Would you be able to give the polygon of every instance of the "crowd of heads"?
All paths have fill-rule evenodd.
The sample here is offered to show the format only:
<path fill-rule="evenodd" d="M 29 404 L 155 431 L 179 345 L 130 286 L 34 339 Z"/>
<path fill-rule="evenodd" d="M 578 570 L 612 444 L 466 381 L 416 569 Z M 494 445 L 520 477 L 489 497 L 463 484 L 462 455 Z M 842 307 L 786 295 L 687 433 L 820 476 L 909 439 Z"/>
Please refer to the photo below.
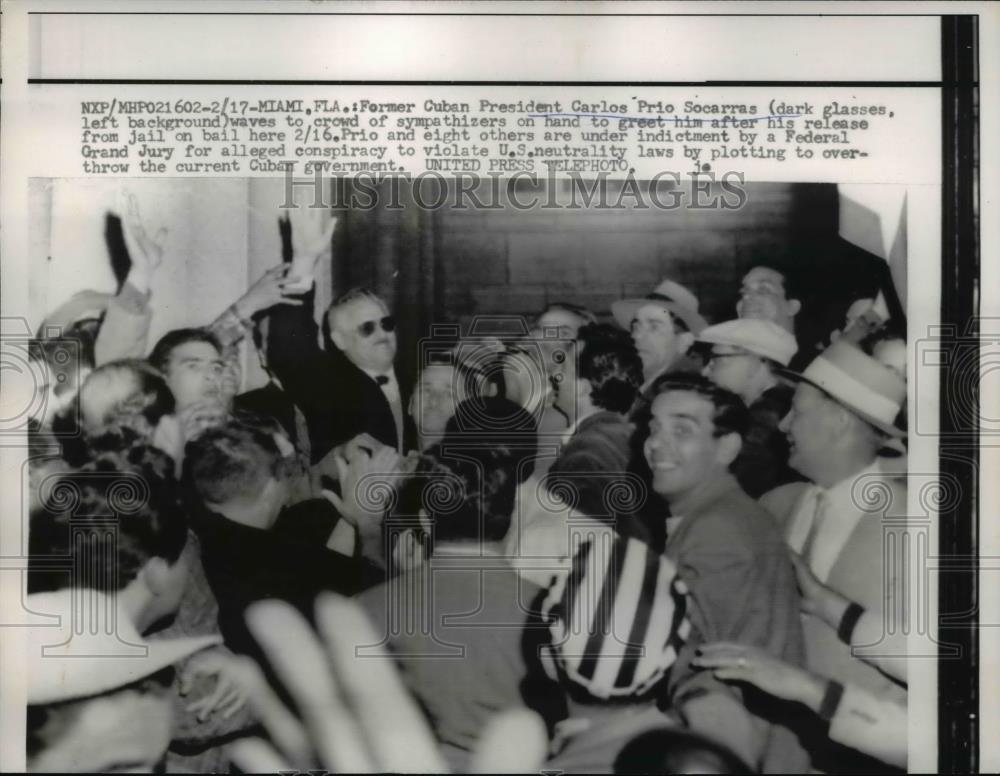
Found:
<path fill-rule="evenodd" d="M 421 562 L 429 562 L 438 547 L 458 545 L 500 553 L 523 509 L 522 494 L 546 469 L 544 445 L 567 445 L 591 418 L 613 419 L 629 429 L 628 449 L 651 492 L 679 511 L 732 474 L 758 419 L 754 408 L 780 388 L 788 403 L 768 432 L 786 441 L 786 466 L 800 478 L 829 487 L 891 445 L 904 454 L 906 342 L 897 321 L 889 328 L 874 298 L 852 304 L 826 350 L 802 360 L 795 322 L 809 314 L 788 271 L 757 265 L 742 277 L 733 319 L 708 325 L 695 294 L 675 280 L 665 280 L 644 298 L 618 300 L 604 317 L 571 302 L 551 302 L 515 337 L 457 339 L 422 352 L 418 373 L 403 383 L 405 406 L 417 433 L 412 450 L 399 450 L 382 527 L 402 526 L 418 538 Z M 333 499 L 347 520 L 346 471 L 367 473 L 381 446 L 363 434 L 328 452 L 340 467 L 340 495 L 330 466 L 304 471 L 295 431 L 271 417 L 239 410 L 239 373 L 212 327 L 179 328 L 163 335 L 144 358 L 121 358 L 97 365 L 93 343 L 100 320 L 65 329 L 59 339 L 39 337 L 28 354 L 45 378 L 31 433 L 56 445 L 32 465 L 28 594 L 32 596 L 81 587 L 111 597 L 141 635 L 174 617 L 189 582 L 200 510 L 268 532 L 303 493 Z M 572 704 L 650 707 L 692 629 L 685 585 L 677 568 L 654 546 L 616 532 L 605 546 L 596 539 L 577 546 L 544 594 L 540 615 L 550 636 L 544 667 Z M 98 689 L 89 695 L 32 701 L 28 714 L 27 763 L 37 770 L 157 763 L 170 742 L 167 696 L 174 681 L 169 665 Z M 398 353 L 397 321 L 384 299 L 361 287 L 337 297 L 322 319 L 327 352 L 372 378 L 392 372 Z M 710 772 L 751 772 L 734 752 L 677 724 L 635 734 L 617 754 L 616 772 L 667 771 L 699 763 Z M 402 572 L 402 562 L 391 550 L 381 556 L 386 578 Z M 626 648 L 607 636 L 607 623 L 631 629 Z M 360 537 L 364 527 L 353 514 L 349 520 Z M 126 752 L 109 762 L 101 750 Z"/>

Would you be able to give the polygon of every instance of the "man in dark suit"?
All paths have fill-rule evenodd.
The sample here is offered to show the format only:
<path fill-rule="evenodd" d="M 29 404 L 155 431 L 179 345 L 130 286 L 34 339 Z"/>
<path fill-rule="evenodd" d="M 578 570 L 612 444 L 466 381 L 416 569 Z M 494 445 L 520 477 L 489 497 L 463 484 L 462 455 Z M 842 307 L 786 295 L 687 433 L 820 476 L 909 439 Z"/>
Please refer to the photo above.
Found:
<path fill-rule="evenodd" d="M 326 313 L 326 351 L 319 349 L 310 302 L 293 309 L 294 317 L 286 319 L 282 339 L 289 347 L 269 349 L 268 362 L 305 416 L 309 430 L 313 464 L 363 434 L 402 453 L 415 448 L 416 429 L 406 410 L 410 396 L 397 377 L 393 364 L 397 347 L 394 318 L 390 315 L 385 302 L 368 289 L 359 288 L 349 291 L 334 301 Z"/>

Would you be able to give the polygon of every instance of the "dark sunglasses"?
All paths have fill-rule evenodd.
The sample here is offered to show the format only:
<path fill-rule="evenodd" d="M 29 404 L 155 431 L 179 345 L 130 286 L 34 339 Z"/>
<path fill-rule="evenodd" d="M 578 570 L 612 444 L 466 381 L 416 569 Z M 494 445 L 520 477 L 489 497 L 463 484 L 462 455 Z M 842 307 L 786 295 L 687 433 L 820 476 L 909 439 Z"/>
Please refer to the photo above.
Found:
<path fill-rule="evenodd" d="M 361 336 L 366 338 L 373 335 L 377 326 L 381 326 L 382 330 L 387 333 L 394 331 L 396 324 L 395 320 L 393 316 L 386 316 L 377 321 L 372 320 L 364 322 L 357 327 L 357 331 Z"/>

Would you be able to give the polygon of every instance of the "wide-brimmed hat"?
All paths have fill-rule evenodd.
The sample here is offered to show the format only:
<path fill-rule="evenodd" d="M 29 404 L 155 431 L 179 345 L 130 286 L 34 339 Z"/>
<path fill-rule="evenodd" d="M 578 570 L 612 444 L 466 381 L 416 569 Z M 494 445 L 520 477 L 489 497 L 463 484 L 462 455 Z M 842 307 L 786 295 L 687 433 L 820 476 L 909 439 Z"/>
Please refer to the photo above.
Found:
<path fill-rule="evenodd" d="M 698 312 L 699 304 L 697 297 L 689 290 L 682 285 L 670 280 L 664 280 L 646 297 L 620 300 L 612 304 L 612 312 L 617 322 L 625 329 L 629 329 L 638 309 L 649 304 L 658 304 L 682 320 L 691 332 L 697 335 L 709 324 Z"/>
<path fill-rule="evenodd" d="M 712 344 L 719 344 L 742 348 L 751 353 L 770 359 L 786 368 L 798 349 L 794 335 L 774 322 L 760 319 L 737 319 L 710 326 L 704 329 L 697 337 L 697 341 Z"/>
<path fill-rule="evenodd" d="M 788 370 L 782 370 L 784 374 L 794 380 L 804 381 L 820 389 L 846 408 L 876 428 L 894 437 L 902 437 L 907 434 L 894 424 L 906 398 L 906 383 L 897 373 L 866 354 L 853 344 L 838 340 L 814 359 L 801 374 Z"/>
<path fill-rule="evenodd" d="M 27 667 L 27 703 L 46 704 L 90 696 L 116 689 L 149 676 L 207 647 L 221 643 L 221 635 L 163 639 L 147 639 L 140 635 L 131 621 L 118 610 L 115 598 L 93 590 L 66 588 L 56 591 L 32 594 L 26 597 L 27 608 L 35 615 L 55 617 L 51 623 L 29 625 Z"/>

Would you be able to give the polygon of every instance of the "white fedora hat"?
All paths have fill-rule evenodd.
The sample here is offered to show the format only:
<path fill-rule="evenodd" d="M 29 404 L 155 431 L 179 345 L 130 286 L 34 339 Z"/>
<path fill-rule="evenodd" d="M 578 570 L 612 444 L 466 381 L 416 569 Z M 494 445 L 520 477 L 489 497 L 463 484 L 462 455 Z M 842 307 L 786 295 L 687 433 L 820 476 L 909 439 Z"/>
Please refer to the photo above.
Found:
<path fill-rule="evenodd" d="M 699 304 L 697 297 L 681 284 L 665 279 L 646 297 L 620 300 L 612 303 L 612 312 L 617 322 L 626 330 L 630 328 L 636 312 L 641 307 L 652 304 L 658 304 L 682 320 L 691 332 L 697 335 L 709 324 L 698 312 Z"/>
<path fill-rule="evenodd" d="M 782 327 L 772 321 L 748 318 L 732 320 L 706 327 L 696 338 L 700 342 L 738 347 L 749 352 L 769 359 L 786 368 L 799 348 L 793 335 Z"/>
<path fill-rule="evenodd" d="M 25 602 L 32 613 L 41 616 L 55 616 L 51 624 L 29 626 L 27 668 L 27 700 L 29 704 L 46 704 L 90 696 L 116 689 L 151 675 L 209 646 L 222 643 L 219 635 L 170 639 L 146 639 L 138 633 L 132 622 L 119 611 L 114 597 L 89 589 L 65 588 L 55 591 L 28 595 Z"/>
<path fill-rule="evenodd" d="M 839 339 L 814 359 L 802 373 L 783 371 L 789 377 L 809 383 L 823 391 L 839 403 L 876 428 L 894 437 L 902 437 L 907 434 L 894 424 L 906 398 L 906 384 L 902 377 L 852 344 Z"/>

